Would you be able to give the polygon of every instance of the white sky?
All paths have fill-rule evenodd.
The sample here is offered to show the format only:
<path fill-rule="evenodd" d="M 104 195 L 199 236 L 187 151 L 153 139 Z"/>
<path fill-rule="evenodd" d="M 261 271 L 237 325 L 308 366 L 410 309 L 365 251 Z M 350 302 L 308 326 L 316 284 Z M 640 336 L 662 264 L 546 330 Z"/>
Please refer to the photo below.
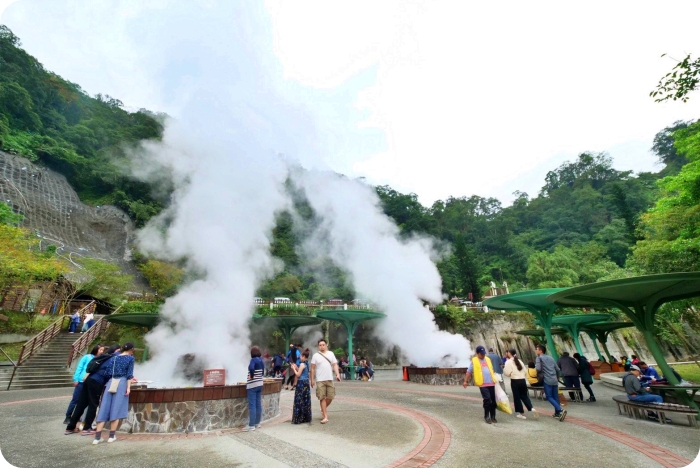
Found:
<path fill-rule="evenodd" d="M 644 171 L 659 169 L 648 149 L 655 133 L 676 120 L 700 118 L 700 93 L 687 103 L 655 103 L 648 95 L 658 81 L 675 63 L 662 53 L 678 58 L 688 53 L 700 54 L 696 21 L 700 14 L 699 2 L 601 2 L 588 2 L 583 6 L 553 2 L 433 2 L 363 1 L 347 2 L 266 0 L 257 14 L 262 19 L 252 26 L 260 41 L 250 45 L 246 53 L 275 60 L 259 59 L 284 82 L 286 100 L 305 105 L 318 133 L 314 143 L 326 164 L 337 171 L 417 193 L 424 204 L 451 196 L 495 196 L 508 203 L 516 189 L 536 195 L 547 171 L 585 151 L 609 151 L 617 168 Z M 163 41 L 164 24 L 182 17 L 199 35 L 218 35 L 215 43 L 229 40 L 224 29 L 207 24 L 217 20 L 216 0 L 199 0 L 174 9 L 164 1 L 153 1 L 145 8 L 138 0 L 77 1 L 18 0 L 0 18 L 20 37 L 26 50 L 49 68 L 92 93 L 109 93 L 131 106 L 166 111 L 177 116 L 177 93 L 187 81 L 179 74 L 177 83 L 166 90 L 174 64 L 162 62 L 157 75 L 151 69 L 160 57 L 141 50 L 150 37 Z M 227 54 L 225 46 L 215 54 Z"/>

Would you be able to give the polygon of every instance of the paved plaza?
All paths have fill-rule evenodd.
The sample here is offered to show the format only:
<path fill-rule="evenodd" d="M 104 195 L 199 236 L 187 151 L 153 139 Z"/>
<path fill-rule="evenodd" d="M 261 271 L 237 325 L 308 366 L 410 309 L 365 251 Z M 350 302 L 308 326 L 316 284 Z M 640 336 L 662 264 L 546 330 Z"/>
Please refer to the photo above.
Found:
<path fill-rule="evenodd" d="M 290 422 L 293 391 L 282 392 L 283 415 L 263 424 L 260 430 L 248 433 L 232 430 L 207 434 L 117 435 L 118 442 L 91 446 L 92 437 L 64 436 L 62 422 L 72 389 L 20 390 L 0 393 L 0 449 L 6 460 L 18 467 L 100 466 L 105 467 L 222 467 L 346 467 L 418 466 L 457 467 L 472 466 L 631 467 L 685 466 L 697 457 L 700 446 L 700 431 L 684 425 L 661 426 L 651 421 L 635 421 L 619 415 L 611 397 L 620 393 L 597 382 L 594 386 L 598 403 L 569 404 L 567 419 L 562 423 L 550 417 L 553 411 L 548 403 L 536 399 L 535 406 L 542 414 L 540 420 L 519 420 L 499 412 L 497 426 L 483 423 L 482 402 L 477 388 L 427 386 L 395 380 L 380 380 L 372 382 L 343 382 L 338 385 L 338 397 L 329 410 L 329 423 L 321 426 L 319 408 L 314 400 L 314 423 L 294 426 Z"/>

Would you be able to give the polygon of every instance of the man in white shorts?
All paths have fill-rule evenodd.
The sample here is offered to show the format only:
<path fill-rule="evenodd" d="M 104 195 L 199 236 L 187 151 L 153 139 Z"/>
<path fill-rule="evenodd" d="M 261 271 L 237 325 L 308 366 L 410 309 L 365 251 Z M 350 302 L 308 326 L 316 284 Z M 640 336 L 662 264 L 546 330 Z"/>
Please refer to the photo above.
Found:
<path fill-rule="evenodd" d="M 327 342 L 322 338 L 318 343 L 319 352 L 315 353 L 311 359 L 310 372 L 310 386 L 313 388 L 316 384 L 316 395 L 319 400 L 322 414 L 321 424 L 328 423 L 327 410 L 335 396 L 335 391 L 333 379 L 333 373 L 335 373 L 337 382 L 341 380 L 337 363 L 337 359 L 332 351 L 327 350 Z"/>

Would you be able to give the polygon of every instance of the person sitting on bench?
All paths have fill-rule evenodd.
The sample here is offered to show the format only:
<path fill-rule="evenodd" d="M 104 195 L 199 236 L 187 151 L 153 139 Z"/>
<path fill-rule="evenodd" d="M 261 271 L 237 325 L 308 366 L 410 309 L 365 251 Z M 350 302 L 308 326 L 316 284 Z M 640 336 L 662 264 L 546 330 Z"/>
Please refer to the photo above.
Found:
<path fill-rule="evenodd" d="M 642 373 L 640 368 L 635 365 L 630 365 L 630 372 L 623 376 L 623 385 L 630 401 L 648 403 L 662 403 L 663 399 L 661 396 L 649 393 L 649 389 L 641 386 L 640 379 Z M 652 411 L 648 411 L 648 417 L 651 419 L 658 419 L 658 415 Z M 671 422 L 668 418 L 667 422 Z"/>

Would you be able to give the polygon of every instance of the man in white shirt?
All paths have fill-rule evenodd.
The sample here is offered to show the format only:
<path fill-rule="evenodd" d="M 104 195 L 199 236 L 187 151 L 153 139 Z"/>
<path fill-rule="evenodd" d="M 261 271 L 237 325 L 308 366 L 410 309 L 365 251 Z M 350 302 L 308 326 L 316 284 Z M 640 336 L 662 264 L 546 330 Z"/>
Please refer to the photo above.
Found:
<path fill-rule="evenodd" d="M 316 390 L 316 395 L 319 400 L 323 419 L 320 424 L 328 423 L 327 410 L 335 396 L 335 390 L 333 380 L 333 373 L 335 373 L 337 382 L 341 380 L 337 363 L 337 359 L 332 351 L 327 350 L 327 342 L 322 338 L 318 343 L 319 352 L 315 353 L 311 359 L 310 372 L 310 386 L 313 388 L 317 383 Z"/>

